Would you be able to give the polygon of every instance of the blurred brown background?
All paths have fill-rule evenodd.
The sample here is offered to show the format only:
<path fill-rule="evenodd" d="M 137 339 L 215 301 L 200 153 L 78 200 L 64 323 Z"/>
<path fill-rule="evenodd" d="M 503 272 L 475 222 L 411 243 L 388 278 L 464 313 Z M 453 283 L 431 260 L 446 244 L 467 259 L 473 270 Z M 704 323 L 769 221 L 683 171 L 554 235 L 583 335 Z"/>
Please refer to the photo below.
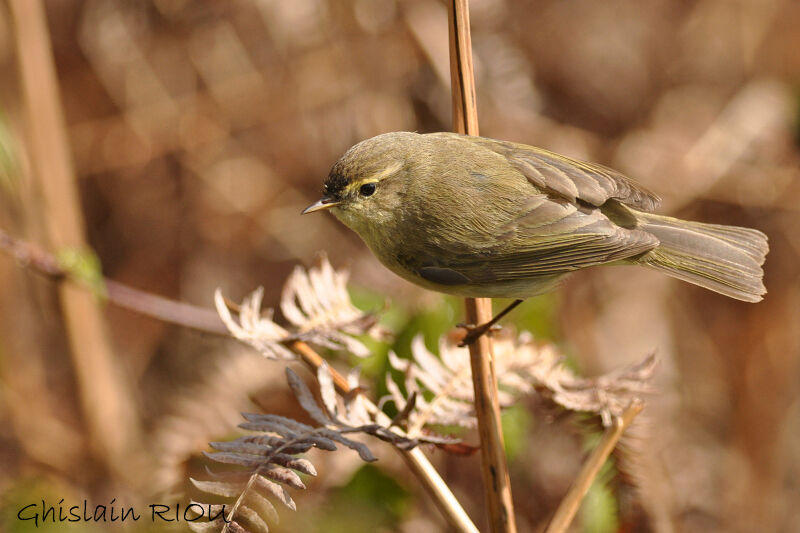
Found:
<path fill-rule="evenodd" d="M 623 267 L 581 272 L 544 304 L 558 320 L 548 332 L 589 376 L 659 353 L 655 394 L 638 424 L 636 454 L 610 501 L 599 496 L 587 502 L 576 531 L 797 531 L 800 527 L 800 231 L 800 156 L 800 3 L 793 0 L 471 0 L 471 9 L 481 134 L 523 142 L 616 167 L 663 197 L 661 211 L 692 219 L 756 227 L 769 235 L 765 302 L 747 305 L 646 271 Z M 410 316 L 442 305 L 440 297 L 409 285 L 382 268 L 358 239 L 328 215 L 299 218 L 299 210 L 315 199 L 330 165 L 353 143 L 376 134 L 395 130 L 440 131 L 451 127 L 446 10 L 437 0 L 56 0 L 44 2 L 88 241 L 111 279 L 179 300 L 210 307 L 215 286 L 235 299 L 263 284 L 266 303 L 277 304 L 282 281 L 296 264 L 307 264 L 323 249 L 335 266 L 351 266 L 353 285 L 387 297 Z M 114 361 L 130 391 L 113 390 L 134 412 L 107 431 L 131 435 L 128 466 L 112 472 L 99 466 L 53 285 L 0 255 L 0 475 L 1 528 L 23 528 L 14 518 L 21 501 L 123 497 L 149 502 L 163 490 L 183 490 L 189 464 L 209 440 L 227 437 L 254 397 L 262 408 L 291 415 L 295 405 L 283 386 L 282 369 L 230 344 L 112 307 L 105 308 Z M 346 452 L 315 459 L 321 475 L 297 501 L 306 523 L 286 512 L 279 530 L 369 530 L 341 508 L 381 494 L 352 481 L 364 476 L 398 505 L 367 517 L 389 531 L 439 531 L 443 523 L 393 457 L 382 449 L 380 471 L 366 470 Z M 49 211 L 40 201 L 47 177 L 37 183 L 19 71 L 19 35 L 8 3 L 0 1 L 0 228 L 44 246 Z M 521 531 L 540 528 L 572 481 L 584 446 L 580 429 L 530 416 L 511 465 Z M 482 501 L 476 458 L 445 458 L 437 451 L 435 459 L 480 526 Z"/>

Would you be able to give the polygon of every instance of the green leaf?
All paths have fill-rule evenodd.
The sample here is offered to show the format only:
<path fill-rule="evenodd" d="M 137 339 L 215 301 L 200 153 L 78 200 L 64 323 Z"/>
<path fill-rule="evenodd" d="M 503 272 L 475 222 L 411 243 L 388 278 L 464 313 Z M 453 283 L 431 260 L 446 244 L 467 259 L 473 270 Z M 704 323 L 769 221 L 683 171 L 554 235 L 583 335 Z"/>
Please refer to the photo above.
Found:
<path fill-rule="evenodd" d="M 17 188 L 19 177 L 19 166 L 17 156 L 16 144 L 10 130 L 6 116 L 0 111 L 0 187 L 10 192 L 14 192 Z"/>
<path fill-rule="evenodd" d="M 406 358 L 411 356 L 411 342 L 418 334 L 422 334 L 426 345 L 432 352 L 438 354 L 438 345 L 440 337 L 453 329 L 456 324 L 463 321 L 463 299 L 451 296 L 442 295 L 437 305 L 433 305 L 411 316 L 407 322 L 400 328 L 393 348 L 399 356 Z"/>
<path fill-rule="evenodd" d="M 501 420 L 504 438 L 504 447 L 509 462 L 513 461 L 527 445 L 528 439 L 527 435 L 532 421 L 530 412 L 522 405 L 516 404 L 502 411 Z"/>
<path fill-rule="evenodd" d="M 345 486 L 337 490 L 333 497 L 341 503 L 354 503 L 365 504 L 384 515 L 387 524 L 397 523 L 408 510 L 411 498 L 410 493 L 393 478 L 374 465 L 363 465 L 355 474 Z"/>
<path fill-rule="evenodd" d="M 392 477 L 373 465 L 365 465 L 357 470 L 351 479 L 343 486 L 332 490 L 324 506 L 302 510 L 302 502 L 298 506 L 298 513 L 288 513 L 281 517 L 281 531 L 302 531 L 312 533 L 348 533 L 366 531 L 395 531 L 414 504 L 412 495 Z"/>
<path fill-rule="evenodd" d="M 552 292 L 527 299 L 508 315 L 501 323 L 514 324 L 519 331 L 528 330 L 537 338 L 554 341 L 560 338 L 557 326 L 557 314 L 558 302 L 557 295 Z M 499 312 L 514 300 L 496 299 L 493 302 L 493 309 L 495 313 Z"/>
<path fill-rule="evenodd" d="M 609 459 L 604 464 L 594 481 L 582 503 L 579 513 L 583 532 L 588 533 L 612 533 L 618 531 L 619 526 L 618 503 L 614 492 L 610 484 L 614 474 L 614 459 Z"/>

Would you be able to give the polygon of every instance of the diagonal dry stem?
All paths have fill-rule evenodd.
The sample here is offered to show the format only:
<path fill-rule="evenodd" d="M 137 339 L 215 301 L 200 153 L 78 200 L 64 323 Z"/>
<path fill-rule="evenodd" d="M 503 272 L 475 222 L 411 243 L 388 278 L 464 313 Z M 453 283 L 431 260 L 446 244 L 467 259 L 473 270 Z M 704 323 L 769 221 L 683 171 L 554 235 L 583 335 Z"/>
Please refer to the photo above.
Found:
<path fill-rule="evenodd" d="M 600 442 L 583 465 L 582 469 L 559 506 L 545 533 L 562 533 L 566 531 L 573 519 L 592 483 L 624 432 L 643 408 L 644 403 L 638 400 L 633 402 L 620 416 L 615 418 L 611 426 L 607 428 Z"/>
<path fill-rule="evenodd" d="M 491 341 L 489 335 L 483 335 L 469 345 L 470 356 L 475 397 L 475 408 L 481 445 L 481 460 L 485 494 L 491 532 L 496 533 L 515 533 L 516 529 L 507 464 L 504 450 L 497 390 L 497 385 Z M 453 131 L 472 135 L 479 135 L 469 21 L 468 0 L 449 0 L 448 5 L 450 44 L 451 84 L 453 107 Z M 465 302 L 467 323 L 481 324 L 492 320 L 491 300 L 467 298 Z"/>
<path fill-rule="evenodd" d="M 427 491 L 452 528 L 462 533 L 478 533 L 478 530 L 441 477 L 418 446 L 412 450 L 406 451 L 396 449 L 414 475 L 420 480 Z M 300 356 L 301 360 L 314 372 L 324 363 L 324 359 L 308 345 L 301 341 L 291 341 L 286 346 Z M 352 389 L 345 378 L 334 369 L 329 367 L 337 391 L 342 395 L 348 395 Z M 367 409 L 377 413 L 378 422 L 387 426 L 391 423 L 389 417 L 378 410 L 374 404 L 367 402 Z"/>

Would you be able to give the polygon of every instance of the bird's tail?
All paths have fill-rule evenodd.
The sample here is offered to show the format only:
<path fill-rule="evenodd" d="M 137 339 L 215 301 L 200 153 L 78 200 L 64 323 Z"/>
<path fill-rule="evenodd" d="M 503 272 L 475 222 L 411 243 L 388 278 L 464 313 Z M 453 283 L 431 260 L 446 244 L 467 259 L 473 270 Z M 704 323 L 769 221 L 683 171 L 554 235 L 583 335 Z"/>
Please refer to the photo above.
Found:
<path fill-rule="evenodd" d="M 766 235 L 754 229 L 686 221 L 647 213 L 636 213 L 640 223 L 639 228 L 656 236 L 660 241 L 659 246 L 642 256 L 639 260 L 646 265 L 664 272 L 669 275 L 739 300 L 754 302 L 760 301 L 766 292 L 763 282 L 763 271 L 761 266 L 769 249 Z"/>

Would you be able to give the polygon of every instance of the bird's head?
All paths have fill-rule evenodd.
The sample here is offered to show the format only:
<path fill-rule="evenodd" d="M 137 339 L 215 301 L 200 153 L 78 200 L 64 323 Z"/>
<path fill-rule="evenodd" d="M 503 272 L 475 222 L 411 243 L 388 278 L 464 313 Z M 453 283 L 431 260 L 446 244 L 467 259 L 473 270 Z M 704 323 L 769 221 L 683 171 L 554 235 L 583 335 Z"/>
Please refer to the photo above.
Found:
<path fill-rule="evenodd" d="M 322 197 L 304 210 L 302 214 L 328 209 L 345 224 L 366 239 L 369 232 L 375 231 L 379 226 L 393 222 L 402 210 L 410 172 L 408 156 L 418 134 L 406 132 L 396 132 L 381 135 L 365 140 L 349 149 L 333 166 L 324 184 Z"/>

